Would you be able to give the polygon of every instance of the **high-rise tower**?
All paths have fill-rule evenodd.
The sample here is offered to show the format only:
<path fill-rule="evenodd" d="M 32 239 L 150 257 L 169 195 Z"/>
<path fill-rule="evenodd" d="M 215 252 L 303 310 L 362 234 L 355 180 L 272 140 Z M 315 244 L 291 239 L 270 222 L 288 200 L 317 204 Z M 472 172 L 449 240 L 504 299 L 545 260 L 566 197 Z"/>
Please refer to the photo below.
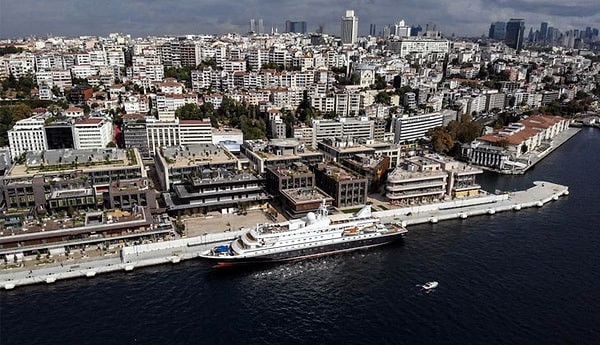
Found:
<path fill-rule="evenodd" d="M 548 30 L 548 23 L 546 22 L 542 22 L 540 28 L 539 40 L 537 41 L 543 41 L 546 39 Z"/>
<path fill-rule="evenodd" d="M 497 40 L 503 40 L 505 39 L 506 29 L 506 24 L 507 23 L 498 21 L 499 22 L 493 22 L 490 27 L 489 34 L 489 38 L 491 38 Z"/>
<path fill-rule="evenodd" d="M 348 43 L 353 44 L 357 42 L 358 32 L 358 18 L 354 14 L 354 10 L 346 10 L 346 16 L 342 17 L 341 24 L 341 39 L 342 43 Z"/>
<path fill-rule="evenodd" d="M 519 51 L 522 49 L 524 37 L 525 24 L 523 19 L 510 19 L 506 26 L 506 30 L 505 43 L 510 47 Z"/>

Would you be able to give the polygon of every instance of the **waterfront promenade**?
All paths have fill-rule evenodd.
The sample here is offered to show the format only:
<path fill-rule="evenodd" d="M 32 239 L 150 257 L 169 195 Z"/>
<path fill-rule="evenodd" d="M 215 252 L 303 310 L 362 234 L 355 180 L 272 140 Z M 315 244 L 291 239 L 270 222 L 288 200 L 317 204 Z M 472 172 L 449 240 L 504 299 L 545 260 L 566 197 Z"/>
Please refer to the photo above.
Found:
<path fill-rule="evenodd" d="M 243 232 L 239 231 L 208 233 L 193 237 L 126 247 L 122 248 L 118 256 L 94 258 L 79 262 L 70 263 L 66 261 L 32 268 L 17 268 L 1 271 L 0 276 L 0 288 L 9 289 L 24 285 L 43 283 L 48 284 L 64 279 L 83 277 L 92 278 L 99 274 L 122 271 L 130 271 L 140 267 L 164 264 L 176 264 L 183 260 L 197 259 L 200 253 L 216 245 L 230 241 Z M 473 216 L 490 215 L 498 212 L 509 211 L 515 212 L 527 207 L 539 207 L 568 194 L 568 187 L 548 182 L 534 182 L 534 187 L 525 190 L 450 201 L 446 202 L 374 212 L 375 216 L 386 222 L 396 222 L 408 227 L 415 224 L 432 223 L 452 219 L 465 219 Z"/>

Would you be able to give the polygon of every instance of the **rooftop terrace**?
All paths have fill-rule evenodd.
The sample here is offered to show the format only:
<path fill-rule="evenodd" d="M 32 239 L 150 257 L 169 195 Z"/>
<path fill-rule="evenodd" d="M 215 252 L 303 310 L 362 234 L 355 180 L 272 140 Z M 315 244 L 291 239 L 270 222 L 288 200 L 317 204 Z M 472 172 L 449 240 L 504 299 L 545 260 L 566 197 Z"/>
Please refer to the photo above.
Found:
<path fill-rule="evenodd" d="M 212 144 L 192 144 L 190 145 L 184 145 L 168 147 L 162 149 L 162 154 L 170 167 L 184 167 L 206 163 L 221 164 L 219 163 L 237 162 L 237 159 L 227 150 L 219 146 Z"/>

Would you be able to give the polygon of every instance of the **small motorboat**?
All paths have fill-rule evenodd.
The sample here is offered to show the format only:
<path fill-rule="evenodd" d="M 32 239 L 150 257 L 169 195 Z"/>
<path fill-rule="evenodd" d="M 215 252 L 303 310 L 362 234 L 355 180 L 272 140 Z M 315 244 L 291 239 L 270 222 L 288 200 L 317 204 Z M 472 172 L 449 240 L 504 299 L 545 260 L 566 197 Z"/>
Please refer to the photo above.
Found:
<path fill-rule="evenodd" d="M 428 282 L 422 285 L 422 288 L 425 290 L 430 290 L 436 288 L 438 286 L 438 282 L 436 281 L 430 281 L 432 282 Z"/>

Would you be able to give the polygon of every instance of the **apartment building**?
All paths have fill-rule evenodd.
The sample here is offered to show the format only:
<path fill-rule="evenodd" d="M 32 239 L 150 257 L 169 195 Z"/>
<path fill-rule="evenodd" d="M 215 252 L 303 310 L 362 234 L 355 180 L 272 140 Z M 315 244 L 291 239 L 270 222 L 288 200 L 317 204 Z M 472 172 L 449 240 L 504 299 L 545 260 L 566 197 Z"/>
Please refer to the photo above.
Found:
<path fill-rule="evenodd" d="M 75 149 L 92 149 L 105 148 L 109 143 L 113 141 L 113 127 L 111 121 L 101 118 L 81 118 L 83 119 L 76 120 L 73 126 L 73 131 L 75 143 Z"/>
<path fill-rule="evenodd" d="M 40 115 L 17 121 L 11 130 L 8 131 L 8 135 L 10 151 L 11 156 L 13 160 L 17 159 L 20 155 L 29 151 L 40 151 L 48 149 L 47 144 L 45 130 L 44 132 L 45 117 Z"/>

